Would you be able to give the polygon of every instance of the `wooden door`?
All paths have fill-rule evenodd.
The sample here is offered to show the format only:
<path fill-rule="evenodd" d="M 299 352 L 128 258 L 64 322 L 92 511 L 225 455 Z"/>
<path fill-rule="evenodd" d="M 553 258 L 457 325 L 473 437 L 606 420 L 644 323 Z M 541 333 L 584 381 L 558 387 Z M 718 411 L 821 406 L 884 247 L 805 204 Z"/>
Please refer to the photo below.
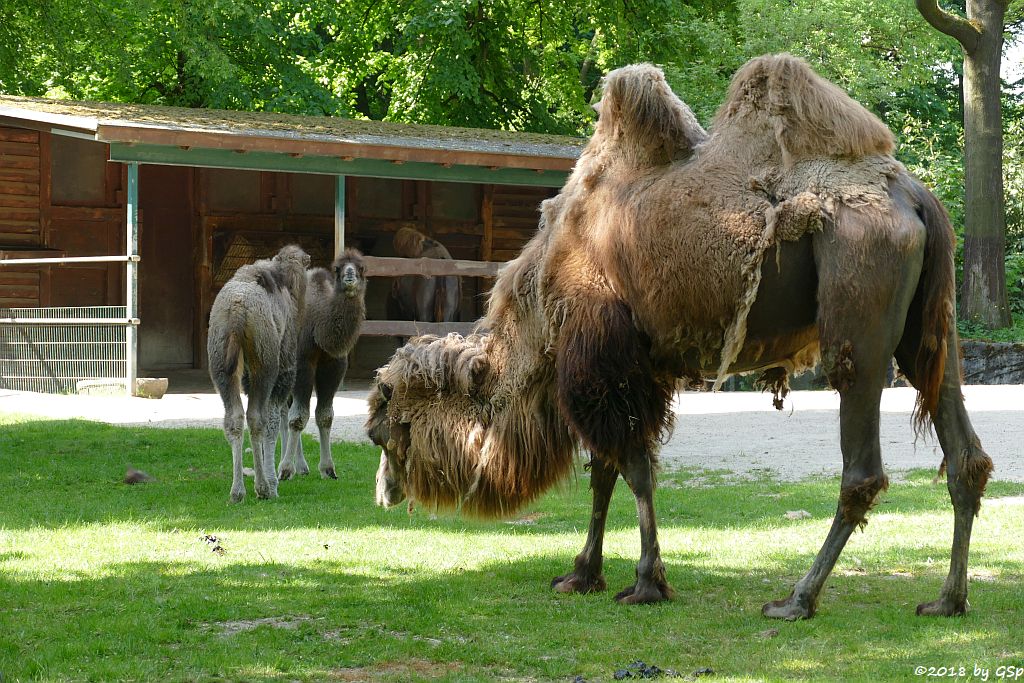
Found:
<path fill-rule="evenodd" d="M 139 276 L 139 364 L 142 369 L 192 368 L 194 364 L 195 314 L 195 284 L 194 280 L 191 194 L 192 172 L 188 167 L 142 165 L 139 174 L 139 204 L 142 218 L 139 239 L 140 261 Z"/>

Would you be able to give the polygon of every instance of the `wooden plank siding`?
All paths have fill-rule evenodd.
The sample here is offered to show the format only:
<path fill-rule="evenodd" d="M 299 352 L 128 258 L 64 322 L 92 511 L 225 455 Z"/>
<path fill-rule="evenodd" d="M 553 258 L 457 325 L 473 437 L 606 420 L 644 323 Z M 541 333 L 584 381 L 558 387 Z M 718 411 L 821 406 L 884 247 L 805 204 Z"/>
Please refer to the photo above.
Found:
<path fill-rule="evenodd" d="M 38 307 L 40 296 L 40 274 L 39 269 L 4 267 L 0 269 L 0 308 L 21 308 Z"/>
<path fill-rule="evenodd" d="M 40 133 L 36 131 L 5 127 L 0 127 L 0 248 L 38 246 L 43 244 L 40 216 Z M 0 299 L 5 295 L 0 291 Z"/>

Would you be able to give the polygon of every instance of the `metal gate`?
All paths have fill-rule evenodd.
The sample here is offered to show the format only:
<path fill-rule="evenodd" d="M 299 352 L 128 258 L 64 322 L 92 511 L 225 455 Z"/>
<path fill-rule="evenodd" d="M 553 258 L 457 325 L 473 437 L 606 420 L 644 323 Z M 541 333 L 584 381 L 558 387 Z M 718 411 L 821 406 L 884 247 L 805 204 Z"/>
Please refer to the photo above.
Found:
<path fill-rule="evenodd" d="M 134 327 L 133 321 L 128 320 L 126 306 L 99 306 L 92 307 L 16 308 L 12 309 L 0 308 L 0 388 L 49 393 L 76 393 L 79 381 L 109 379 L 123 382 L 126 378 L 129 347 L 128 329 Z"/>

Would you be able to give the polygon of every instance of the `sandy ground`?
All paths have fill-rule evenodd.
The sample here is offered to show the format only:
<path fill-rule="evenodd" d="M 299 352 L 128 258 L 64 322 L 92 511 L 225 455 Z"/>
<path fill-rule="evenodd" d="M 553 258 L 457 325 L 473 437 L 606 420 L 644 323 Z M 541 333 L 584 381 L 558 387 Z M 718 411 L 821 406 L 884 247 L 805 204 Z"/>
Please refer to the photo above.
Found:
<path fill-rule="evenodd" d="M 684 393 L 677 396 L 674 407 L 677 415 L 675 432 L 660 453 L 662 464 L 666 471 L 683 467 L 730 473 L 741 476 L 770 476 L 784 480 L 840 473 L 842 464 L 838 444 L 838 394 L 828 391 L 796 391 L 787 398 L 784 411 L 775 411 L 769 395 L 743 392 Z M 159 400 L 141 398 L 50 395 L 0 389 L 0 414 L 23 414 L 59 419 L 79 418 L 115 424 L 161 427 L 220 427 L 224 409 L 218 397 L 199 382 L 185 389 L 191 393 L 169 393 Z M 1024 482 L 1024 385 L 964 387 L 966 405 L 983 444 L 996 465 L 996 480 Z M 909 388 L 886 389 L 881 404 L 881 443 L 886 470 L 897 478 L 900 472 L 913 468 L 936 468 L 942 459 L 934 437 L 915 443 L 910 421 L 915 393 Z M 331 439 L 367 443 L 362 427 L 366 416 L 365 389 L 338 391 L 334 404 L 336 415 Z M 306 432 L 317 433 L 312 418 Z"/>

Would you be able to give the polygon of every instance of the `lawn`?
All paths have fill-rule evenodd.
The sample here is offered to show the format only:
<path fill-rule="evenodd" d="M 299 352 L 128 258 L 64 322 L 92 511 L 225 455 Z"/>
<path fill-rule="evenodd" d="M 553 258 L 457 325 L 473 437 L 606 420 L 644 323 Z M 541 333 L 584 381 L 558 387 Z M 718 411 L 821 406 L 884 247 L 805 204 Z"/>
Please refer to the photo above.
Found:
<path fill-rule="evenodd" d="M 915 604 L 936 597 L 947 569 L 952 517 L 944 485 L 932 483 L 933 472 L 918 472 L 886 493 L 864 533 L 855 534 L 824 592 L 818 616 L 808 622 L 774 622 L 759 616 L 762 602 L 784 596 L 809 564 L 829 525 L 838 487 L 836 480 L 781 484 L 768 480 L 738 483 L 695 473 L 663 473 L 657 498 L 662 549 L 677 599 L 657 606 L 623 607 L 612 602 L 613 593 L 631 582 L 640 545 L 632 497 L 620 483 L 610 511 L 605 570 L 610 592 L 591 596 L 558 595 L 547 588 L 551 578 L 568 570 L 583 541 L 590 500 L 584 472 L 511 521 L 482 522 L 422 509 L 380 510 L 371 504 L 377 453 L 369 447 L 335 444 L 338 482 L 309 477 L 282 483 L 278 501 L 256 501 L 252 491 L 241 505 L 229 505 L 230 454 L 221 432 L 207 429 L 156 430 L 0 416 L 0 680 L 160 680 L 607 681 L 637 660 L 688 676 L 710 667 L 710 680 L 923 680 L 914 667 L 988 669 L 987 680 L 1008 680 L 1006 667 L 1024 667 L 1024 495 L 1022 484 L 992 483 L 975 530 L 971 567 L 971 613 L 960 619 L 915 618 Z M 120 482 L 129 465 L 155 476 L 156 482 L 131 486 Z M 789 520 L 786 511 L 809 511 L 809 519 Z"/>

